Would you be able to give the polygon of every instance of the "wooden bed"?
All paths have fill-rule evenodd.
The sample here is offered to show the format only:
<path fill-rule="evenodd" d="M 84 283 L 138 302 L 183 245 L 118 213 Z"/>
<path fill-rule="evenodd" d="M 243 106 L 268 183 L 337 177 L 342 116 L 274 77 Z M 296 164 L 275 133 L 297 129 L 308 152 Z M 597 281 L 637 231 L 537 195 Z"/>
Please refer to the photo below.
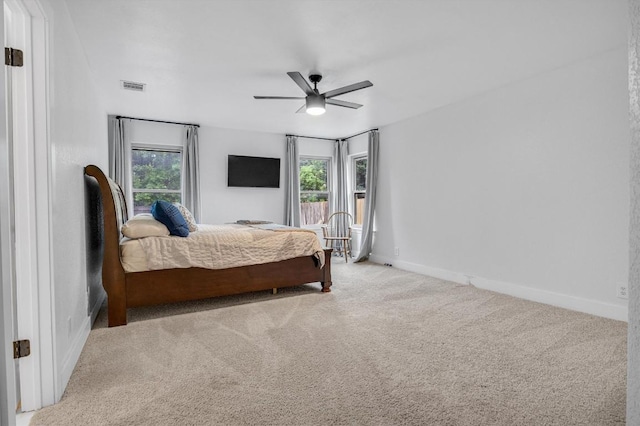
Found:
<path fill-rule="evenodd" d="M 90 232 L 103 233 L 102 283 L 108 297 L 108 327 L 127 325 L 127 308 L 176 302 L 302 285 L 308 283 L 321 282 L 322 292 L 331 292 L 331 249 L 324 249 L 325 263 L 323 268 L 317 267 L 317 260 L 311 256 L 299 257 L 278 262 L 269 263 L 222 269 L 185 268 L 126 273 L 120 260 L 120 221 L 126 222 L 126 208 L 120 215 L 116 213 L 116 204 L 109 180 L 97 166 L 91 165 L 85 167 L 85 174 L 93 178 L 87 178 L 89 190 L 99 192 L 99 197 L 95 197 L 102 206 L 88 206 L 97 212 L 98 220 L 89 220 L 95 224 Z"/>

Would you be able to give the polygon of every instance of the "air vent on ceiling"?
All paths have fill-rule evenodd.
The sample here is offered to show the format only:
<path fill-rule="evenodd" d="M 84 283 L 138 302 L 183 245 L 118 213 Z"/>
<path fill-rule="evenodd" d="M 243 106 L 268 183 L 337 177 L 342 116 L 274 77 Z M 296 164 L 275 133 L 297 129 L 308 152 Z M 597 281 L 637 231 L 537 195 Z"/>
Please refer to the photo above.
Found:
<path fill-rule="evenodd" d="M 141 92 L 145 90 L 145 86 L 147 86 L 143 83 L 134 82 L 128 81 L 121 81 L 122 87 L 123 89 Z"/>

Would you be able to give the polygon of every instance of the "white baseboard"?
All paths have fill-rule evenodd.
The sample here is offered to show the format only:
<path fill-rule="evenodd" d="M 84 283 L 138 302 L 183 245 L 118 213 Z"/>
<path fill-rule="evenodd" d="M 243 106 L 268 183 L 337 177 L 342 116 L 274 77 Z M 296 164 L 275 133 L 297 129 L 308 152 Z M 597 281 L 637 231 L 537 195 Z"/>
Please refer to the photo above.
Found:
<path fill-rule="evenodd" d="M 469 283 L 476 287 L 501 293 L 524 299 L 547 304 L 563 308 L 586 313 L 598 316 L 628 322 L 628 308 L 621 306 L 594 300 L 543 290 L 533 288 L 515 284 L 486 279 L 478 277 L 473 277 Z"/>
<path fill-rule="evenodd" d="M 61 397 L 63 395 L 79 357 L 88 337 L 91 327 L 91 317 L 87 316 L 83 321 L 83 323 L 74 337 L 65 357 L 60 373 L 59 381 L 57 381 L 58 387 L 56 394 Z"/>
<path fill-rule="evenodd" d="M 388 263 L 397 268 L 461 284 L 470 284 L 478 288 L 493 291 L 523 299 L 599 316 L 620 321 L 628 322 L 628 307 L 603 302 L 534 288 L 521 285 L 472 276 L 466 274 L 388 258 L 372 255 L 370 261 L 382 264 Z"/>
<path fill-rule="evenodd" d="M 92 308 L 89 315 L 85 317 L 81 325 L 73 339 L 69 349 L 64 359 L 63 365 L 60 371 L 60 376 L 57 382 L 58 384 L 57 395 L 61 397 L 68 384 L 74 369 L 79 359 L 80 355 L 90 333 L 92 326 L 95 321 L 106 296 L 104 292 L 98 299 Z"/>
<path fill-rule="evenodd" d="M 400 269 L 425 275 L 461 284 L 469 284 L 469 277 L 464 274 L 418 264 L 386 258 L 375 255 L 371 255 L 369 260 L 375 263 L 384 264 L 390 264 Z"/>

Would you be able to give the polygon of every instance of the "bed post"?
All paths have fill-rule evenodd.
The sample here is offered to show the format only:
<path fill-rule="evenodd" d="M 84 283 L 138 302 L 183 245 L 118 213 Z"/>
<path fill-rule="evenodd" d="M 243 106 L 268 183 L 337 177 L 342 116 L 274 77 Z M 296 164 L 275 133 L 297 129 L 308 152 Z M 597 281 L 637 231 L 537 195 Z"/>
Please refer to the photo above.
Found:
<path fill-rule="evenodd" d="M 102 284 L 107 294 L 108 304 L 108 327 L 126 325 L 126 294 L 125 273 L 120 260 L 119 245 L 120 233 L 117 222 L 114 200 L 108 180 L 101 170 L 97 166 L 89 165 L 85 167 L 85 174 L 94 177 L 98 182 L 101 194 L 103 215 L 104 252 L 102 266 Z"/>
<path fill-rule="evenodd" d="M 332 254 L 333 248 L 324 248 L 325 260 L 325 265 L 322 270 L 323 270 L 323 278 L 321 282 L 322 288 L 322 292 L 331 292 L 332 281 L 331 280 L 331 264 Z"/>

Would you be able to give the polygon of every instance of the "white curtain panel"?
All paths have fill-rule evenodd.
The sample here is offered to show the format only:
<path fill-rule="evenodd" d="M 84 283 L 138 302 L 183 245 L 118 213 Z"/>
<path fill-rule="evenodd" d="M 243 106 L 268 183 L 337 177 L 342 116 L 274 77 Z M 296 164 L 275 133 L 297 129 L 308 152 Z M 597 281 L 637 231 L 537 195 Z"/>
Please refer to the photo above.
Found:
<path fill-rule="evenodd" d="M 372 250 L 373 236 L 374 217 L 376 201 L 376 192 L 378 176 L 379 140 L 379 132 L 373 129 L 369 134 L 367 162 L 366 193 L 365 205 L 362 230 L 362 236 L 358 258 L 354 261 L 359 262 L 368 259 Z"/>
<path fill-rule="evenodd" d="M 200 179 L 199 164 L 198 160 L 199 156 L 198 127 L 189 125 L 185 127 L 185 137 L 183 149 L 183 204 L 194 216 L 196 222 L 200 223 L 201 213 L 200 190 Z"/>
<path fill-rule="evenodd" d="M 131 179 L 131 155 L 130 157 L 131 148 L 129 132 L 130 126 L 130 119 L 118 118 L 111 116 L 111 132 L 109 132 L 108 148 L 109 150 L 109 176 L 120 185 L 124 193 L 129 217 L 133 215 L 133 201 Z"/>
<path fill-rule="evenodd" d="M 298 136 L 288 135 L 286 138 L 286 159 L 285 182 L 285 211 L 284 224 L 289 226 L 300 227 L 300 194 L 299 171 L 298 142 Z"/>
<path fill-rule="evenodd" d="M 348 157 L 349 153 L 347 140 L 336 140 L 334 144 L 335 174 L 335 178 L 333 206 L 333 211 L 348 211 L 348 192 L 347 173 Z"/>
<path fill-rule="evenodd" d="M 333 194 L 333 212 L 337 212 L 341 211 L 348 212 L 348 193 L 347 170 L 349 152 L 347 140 L 336 140 L 334 144 L 335 173 L 334 171 L 335 180 Z M 350 223 L 346 217 L 341 216 L 335 224 L 337 229 L 337 235 L 347 235 Z M 336 241 L 336 249 L 342 250 L 342 241 Z"/>

